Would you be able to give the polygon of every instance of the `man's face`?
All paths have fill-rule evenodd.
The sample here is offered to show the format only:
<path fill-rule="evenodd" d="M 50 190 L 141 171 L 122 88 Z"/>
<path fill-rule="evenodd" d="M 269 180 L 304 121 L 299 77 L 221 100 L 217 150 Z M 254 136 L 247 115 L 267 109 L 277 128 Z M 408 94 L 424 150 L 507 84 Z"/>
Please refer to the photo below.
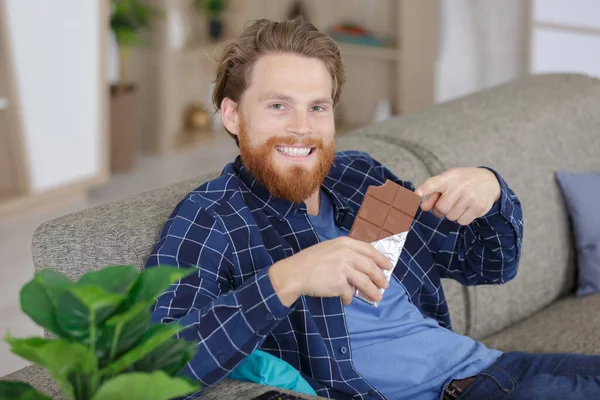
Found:
<path fill-rule="evenodd" d="M 238 120 L 237 132 L 239 140 L 241 158 L 245 166 L 274 196 L 281 197 L 296 203 L 300 203 L 317 191 L 332 166 L 335 149 L 334 140 L 335 130 L 332 97 L 332 79 L 324 63 L 318 59 L 289 54 L 264 55 L 255 63 L 248 86 L 236 111 Z"/>

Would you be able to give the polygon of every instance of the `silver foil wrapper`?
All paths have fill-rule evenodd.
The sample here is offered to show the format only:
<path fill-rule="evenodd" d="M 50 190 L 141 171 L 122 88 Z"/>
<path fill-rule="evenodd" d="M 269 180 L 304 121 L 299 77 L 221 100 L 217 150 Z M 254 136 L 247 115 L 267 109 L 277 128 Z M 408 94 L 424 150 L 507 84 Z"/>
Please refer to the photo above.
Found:
<path fill-rule="evenodd" d="M 402 232 L 397 234 L 371 243 L 374 247 L 386 256 L 391 263 L 395 266 L 399 259 L 405 243 L 408 232 Z M 379 302 L 374 302 L 367 298 L 360 290 L 356 289 L 354 295 L 356 297 L 378 308 Z M 383 270 L 384 273 L 388 282 L 392 278 L 393 268 L 390 270 Z M 383 297 L 385 289 L 381 288 L 379 290 Z"/>

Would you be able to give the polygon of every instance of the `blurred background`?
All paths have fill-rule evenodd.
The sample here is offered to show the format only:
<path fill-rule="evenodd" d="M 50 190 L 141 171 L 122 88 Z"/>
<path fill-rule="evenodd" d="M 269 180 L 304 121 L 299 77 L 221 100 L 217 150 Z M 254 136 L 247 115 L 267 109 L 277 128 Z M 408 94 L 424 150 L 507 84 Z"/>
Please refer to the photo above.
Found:
<path fill-rule="evenodd" d="M 210 106 L 215 60 L 226 42 L 240 33 L 247 21 L 259 18 L 284 19 L 301 15 L 340 43 L 348 79 L 335 117 L 339 136 L 356 127 L 412 112 L 533 73 L 578 72 L 600 77 L 600 0 L 53 0 L 0 0 L 0 333 L 9 328 L 15 337 L 41 333 L 19 312 L 18 290 L 33 274 L 30 245 L 32 233 L 37 225 L 54 217 L 132 195 L 220 169 L 237 155 L 237 147 L 221 127 L 220 118 Z M 0 345 L 0 377 L 25 365 Z"/>

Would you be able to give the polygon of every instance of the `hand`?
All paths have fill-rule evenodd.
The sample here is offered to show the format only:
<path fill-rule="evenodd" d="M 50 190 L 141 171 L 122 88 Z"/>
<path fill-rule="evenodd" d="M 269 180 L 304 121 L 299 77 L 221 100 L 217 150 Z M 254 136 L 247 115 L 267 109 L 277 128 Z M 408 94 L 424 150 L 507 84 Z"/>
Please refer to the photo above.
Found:
<path fill-rule="evenodd" d="M 347 237 L 342 237 L 335 239 L 321 242 L 274 264 L 269 270 L 269 275 L 274 288 L 283 304 L 289 307 L 302 295 L 321 297 L 341 297 L 344 305 L 351 304 L 355 288 L 360 289 L 366 296 L 375 301 L 381 301 L 380 288 L 388 288 L 388 283 L 382 269 L 392 269 L 393 265 L 385 256 L 370 244 Z"/>
<path fill-rule="evenodd" d="M 455 168 L 427 180 L 416 189 L 415 193 L 426 199 L 420 204 L 423 211 L 431 211 L 439 218 L 444 217 L 449 220 L 455 221 L 464 226 L 468 225 L 475 219 L 483 216 L 488 213 L 494 203 L 500 199 L 501 190 L 500 185 L 494 173 L 484 168 Z"/>

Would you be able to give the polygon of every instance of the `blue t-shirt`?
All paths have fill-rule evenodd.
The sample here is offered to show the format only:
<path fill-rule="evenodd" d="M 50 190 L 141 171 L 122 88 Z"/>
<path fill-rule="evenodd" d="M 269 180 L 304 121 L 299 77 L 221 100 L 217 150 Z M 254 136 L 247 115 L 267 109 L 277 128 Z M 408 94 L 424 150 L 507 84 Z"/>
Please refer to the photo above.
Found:
<path fill-rule="evenodd" d="M 466 336 L 460 335 L 440 326 L 436 320 L 424 316 L 410 300 L 404 287 L 394 276 L 391 280 L 378 307 L 373 306 L 357 298 L 345 309 L 346 321 L 350 339 L 353 363 L 357 372 L 388 399 L 432 400 L 442 398 L 442 390 L 452 379 L 461 379 L 476 375 L 491 365 L 501 356 L 501 352 L 487 348 L 482 344 Z M 335 225 L 333 215 L 333 205 L 329 195 L 321 191 L 319 216 L 308 216 L 321 241 L 332 239 L 348 233 Z"/>

